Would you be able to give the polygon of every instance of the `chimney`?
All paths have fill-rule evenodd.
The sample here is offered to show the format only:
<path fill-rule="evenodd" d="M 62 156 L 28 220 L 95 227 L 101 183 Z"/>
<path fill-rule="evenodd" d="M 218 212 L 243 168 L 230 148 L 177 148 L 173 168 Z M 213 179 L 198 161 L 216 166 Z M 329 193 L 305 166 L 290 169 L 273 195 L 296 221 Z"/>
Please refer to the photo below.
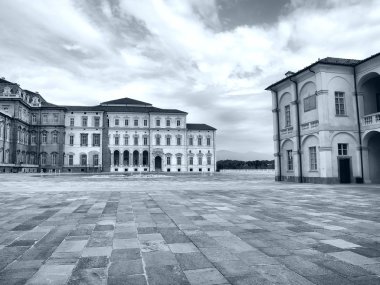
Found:
<path fill-rule="evenodd" d="M 294 75 L 294 72 L 290 71 L 289 71 L 285 73 L 285 76 L 288 77 Z"/>

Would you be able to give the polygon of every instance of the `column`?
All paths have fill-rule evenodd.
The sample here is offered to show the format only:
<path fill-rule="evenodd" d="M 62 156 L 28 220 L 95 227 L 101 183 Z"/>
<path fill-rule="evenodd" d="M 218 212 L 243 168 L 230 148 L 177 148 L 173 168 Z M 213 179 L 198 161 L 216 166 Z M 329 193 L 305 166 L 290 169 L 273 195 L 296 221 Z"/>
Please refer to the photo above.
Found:
<path fill-rule="evenodd" d="M 364 183 L 371 183 L 370 176 L 369 164 L 369 160 L 368 147 L 362 147 L 363 165 L 363 173 Z"/>

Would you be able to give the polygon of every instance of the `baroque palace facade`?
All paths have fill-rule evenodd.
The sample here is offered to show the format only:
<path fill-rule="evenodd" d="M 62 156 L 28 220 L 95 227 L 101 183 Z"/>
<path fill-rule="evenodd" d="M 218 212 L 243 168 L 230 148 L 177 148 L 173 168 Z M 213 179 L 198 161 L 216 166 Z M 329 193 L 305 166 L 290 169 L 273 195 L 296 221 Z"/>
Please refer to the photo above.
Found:
<path fill-rule="evenodd" d="M 216 129 L 206 124 L 188 124 L 186 120 L 187 113 L 176 109 L 162 109 L 154 107 L 150 104 L 129 98 L 125 98 L 104 102 L 96 106 L 60 106 L 49 103 L 38 93 L 21 89 L 19 85 L 8 81 L 2 78 L 0 82 L 0 172 L 44 172 L 48 171 L 77 172 L 144 172 L 154 171 L 175 172 L 214 172 L 216 168 L 215 149 L 215 135 Z"/>
<path fill-rule="evenodd" d="M 273 84 L 266 89 L 272 91 L 276 173 L 276 180 L 281 181 L 311 182 L 320 183 L 380 183 L 380 54 L 376 54 L 363 60 L 358 60 L 335 58 L 328 57 L 320 60 L 295 73 L 287 72 L 285 78 Z"/>

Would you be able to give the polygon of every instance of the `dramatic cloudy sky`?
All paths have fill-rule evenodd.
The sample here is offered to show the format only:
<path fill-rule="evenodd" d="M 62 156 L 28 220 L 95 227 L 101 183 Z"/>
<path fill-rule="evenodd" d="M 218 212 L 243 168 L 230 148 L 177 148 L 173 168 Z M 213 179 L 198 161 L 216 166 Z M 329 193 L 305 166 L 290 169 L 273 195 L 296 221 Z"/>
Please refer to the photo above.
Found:
<path fill-rule="evenodd" d="M 380 51 L 380 1 L 362 0 L 264 0 L 81 0 L 0 0 L 0 76 L 20 84 L 24 88 L 41 93 L 48 101 L 58 104 L 94 104 L 115 98 L 128 97 L 149 102 L 158 107 L 182 109 L 189 112 L 188 122 L 207 123 L 218 129 L 218 148 L 242 152 L 251 151 L 273 154 L 272 129 L 271 95 L 264 90 L 269 84 L 282 78 L 286 70 L 297 70 L 323 57 L 330 56 L 361 59 Z"/>

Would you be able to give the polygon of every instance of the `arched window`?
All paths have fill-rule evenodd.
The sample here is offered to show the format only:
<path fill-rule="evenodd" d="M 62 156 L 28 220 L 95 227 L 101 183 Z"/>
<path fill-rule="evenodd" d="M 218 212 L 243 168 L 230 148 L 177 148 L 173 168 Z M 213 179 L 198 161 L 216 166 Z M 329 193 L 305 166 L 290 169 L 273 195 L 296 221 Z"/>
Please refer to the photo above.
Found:
<path fill-rule="evenodd" d="M 41 139 L 41 143 L 46 144 L 47 142 L 47 132 L 43 132 L 42 135 Z"/>
<path fill-rule="evenodd" d="M 129 157 L 130 154 L 128 150 L 125 150 L 123 153 L 123 165 L 128 166 L 130 164 Z"/>
<path fill-rule="evenodd" d="M 52 142 L 53 144 L 57 144 L 58 142 L 58 132 L 54 131 L 53 133 L 52 131 Z"/>
<path fill-rule="evenodd" d="M 148 160 L 149 155 L 148 157 L 148 151 L 143 151 L 143 158 L 142 156 L 143 161 L 142 162 L 143 166 L 147 166 L 148 164 L 149 158 Z"/>
<path fill-rule="evenodd" d="M 47 154 L 45 153 L 41 153 L 40 156 L 40 161 L 41 165 L 46 165 L 47 163 Z"/>
<path fill-rule="evenodd" d="M 117 150 L 115 150 L 114 153 L 114 165 L 118 166 L 120 162 L 120 152 Z"/>
<path fill-rule="evenodd" d="M 57 165 L 58 163 L 58 154 L 56 153 L 52 153 L 51 156 L 51 165 Z"/>
<path fill-rule="evenodd" d="M 134 166 L 138 166 L 139 164 L 139 153 L 137 150 L 133 152 L 133 164 Z"/>

